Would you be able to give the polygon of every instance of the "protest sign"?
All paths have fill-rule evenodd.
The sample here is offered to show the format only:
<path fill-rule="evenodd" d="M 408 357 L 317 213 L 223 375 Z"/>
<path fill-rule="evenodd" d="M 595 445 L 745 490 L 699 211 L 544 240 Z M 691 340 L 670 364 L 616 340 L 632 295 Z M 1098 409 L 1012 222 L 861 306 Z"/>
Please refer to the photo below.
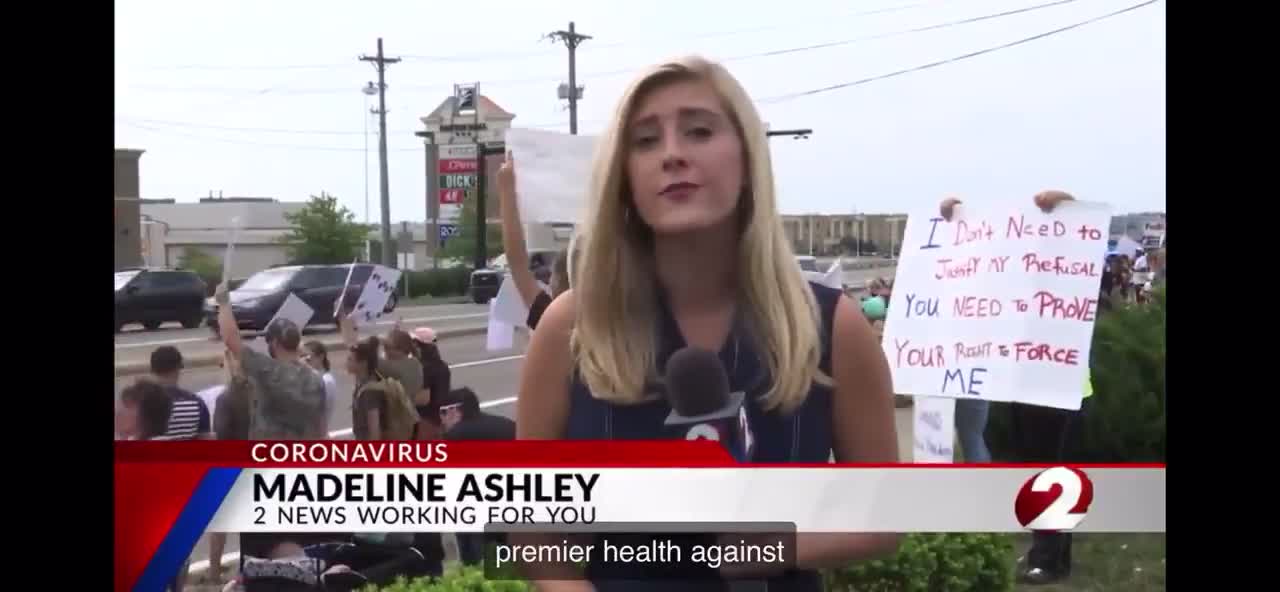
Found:
<path fill-rule="evenodd" d="M 914 397 L 913 412 L 913 461 L 917 463 L 951 463 L 954 459 L 955 425 L 955 399 L 944 397 L 922 397 Z"/>
<path fill-rule="evenodd" d="M 596 138 L 592 136 L 582 136 L 539 130 L 513 128 L 507 131 L 506 144 L 514 159 L 518 205 L 522 220 L 527 223 L 546 222 L 580 222 L 585 211 L 593 154 Z"/>
<path fill-rule="evenodd" d="M 1080 406 L 1099 294 L 1110 215 L 1107 205 L 1067 201 L 1048 214 L 1030 205 L 1024 208 L 972 208 L 957 206 L 949 223 L 932 211 L 913 213 L 907 223 L 882 345 L 891 367 L 896 392 L 905 394 L 1018 402 L 1074 410 Z"/>
<path fill-rule="evenodd" d="M 817 283 L 830 288 L 844 290 L 843 275 L 843 267 L 842 258 L 838 257 L 825 272 L 813 271 L 803 271 L 806 280 Z"/>
<path fill-rule="evenodd" d="M 508 350 L 514 348 L 514 325 L 502 321 L 496 310 L 498 303 L 496 298 L 489 302 L 489 313 L 486 331 L 486 350 L 490 352 Z"/>
<path fill-rule="evenodd" d="M 294 294 L 290 293 L 284 302 L 266 326 L 269 327 L 278 319 L 285 319 L 290 321 L 300 329 L 304 329 L 314 315 L 314 310 L 301 299 Z"/>
<path fill-rule="evenodd" d="M 230 219 L 229 227 L 230 225 L 227 246 L 224 252 L 221 283 L 226 284 L 231 277 L 231 268 L 233 260 L 234 248 L 237 241 L 241 224 L 241 218 L 237 216 Z"/>
<path fill-rule="evenodd" d="M 376 264 L 370 276 L 365 282 L 359 297 L 350 316 L 360 326 L 368 324 L 380 318 L 384 312 L 386 305 L 400 278 L 401 271 Z"/>

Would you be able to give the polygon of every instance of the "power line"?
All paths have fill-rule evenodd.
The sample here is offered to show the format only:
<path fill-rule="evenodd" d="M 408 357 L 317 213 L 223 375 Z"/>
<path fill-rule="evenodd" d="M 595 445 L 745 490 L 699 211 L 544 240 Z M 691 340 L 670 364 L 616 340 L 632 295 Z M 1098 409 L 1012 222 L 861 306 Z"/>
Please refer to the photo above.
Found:
<path fill-rule="evenodd" d="M 187 128 L 239 132 L 272 133 L 303 135 L 324 135 L 347 136 L 366 135 L 364 131 L 343 130 L 297 129 L 253 127 L 229 126 L 206 124 L 194 122 L 129 117 L 117 115 L 116 119 L 129 125 L 140 124 L 136 127 L 158 126 Z M 520 127 L 529 128 L 556 128 L 568 125 L 567 120 L 562 122 L 531 124 L 521 124 Z M 409 129 L 389 131 L 390 136 L 400 135 L 411 136 L 419 130 Z"/>
<path fill-rule="evenodd" d="M 160 134 L 165 134 L 190 138 L 199 140 L 241 145 L 245 145 L 280 148 L 342 152 L 363 152 L 364 148 L 319 146 L 302 144 L 287 144 L 256 141 L 232 138 L 225 138 L 192 133 L 171 129 L 166 129 L 126 120 L 122 122 L 128 126 Z M 422 147 L 400 148 L 389 149 L 390 151 L 399 152 L 420 151 Z"/>
<path fill-rule="evenodd" d="M 1158 0 L 1149 0 L 1135 5 L 1083 21 L 999 45 L 978 50 L 950 58 L 840 84 L 793 93 L 757 99 L 759 103 L 774 104 L 802 97 L 859 85 L 921 71 L 1010 48 L 1071 30 L 1129 12 L 1155 3 Z M 234 128 L 196 124 L 184 122 L 167 122 L 155 120 L 136 120 L 167 125 L 262 132 L 305 133 L 358 134 L 362 132 L 346 132 L 311 130 L 274 130 L 270 128 Z M 342 151 L 359 151 L 359 148 L 343 148 L 302 145 L 272 144 L 241 140 L 203 136 L 178 132 L 171 133 L 196 138 L 233 143 L 303 149 Z M 169 131 L 126 120 L 128 125 L 160 133 Z M 523 127 L 560 127 L 567 124 L 563 123 Z M 404 148 L 396 151 L 416 151 L 421 148 Z"/>
<path fill-rule="evenodd" d="M 862 42 L 951 27 L 1058 6 L 1078 0 L 1059 0 L 1050 3 L 920 27 L 812 45 L 772 50 L 729 57 L 722 61 L 737 61 L 824 49 Z M 133 85 L 135 89 L 164 92 L 254 93 L 258 95 L 267 91 L 259 89 L 216 87 L 176 87 L 157 85 Z M 538 84 L 561 81 L 560 76 L 537 76 L 522 78 L 485 80 L 488 85 L 509 85 Z M 274 89 L 276 94 L 291 95 L 326 94 L 345 93 L 351 90 L 347 87 L 318 87 L 314 88 Z M 636 73 L 650 63 L 612 70 L 586 73 L 587 77 L 600 78 Z M 408 92 L 443 91 L 450 90 L 452 86 L 445 84 L 406 85 L 397 89 Z M 725 36 L 736 32 L 707 34 L 707 36 Z M 776 26 L 757 29 L 762 31 L 786 27 Z M 421 59 L 431 59 L 426 56 L 415 56 Z M 401 56 L 407 59 L 412 56 Z"/>
<path fill-rule="evenodd" d="M 932 25 L 887 33 L 866 36 L 837 41 L 785 49 L 769 51 L 728 58 L 723 61 L 733 61 L 775 56 L 847 45 L 866 41 L 884 39 L 909 34 L 924 32 L 1015 15 L 1072 3 L 1079 0 L 1055 0 L 1055 1 L 1037 5 Z"/>
<path fill-rule="evenodd" d="M 156 66 L 147 66 L 138 69 L 146 71 L 173 71 L 194 70 L 217 71 L 270 71 L 293 70 L 315 70 L 349 68 L 355 65 L 348 63 L 332 64 L 256 65 L 223 65 L 201 64 L 183 64 Z"/>
<path fill-rule="evenodd" d="M 770 104 L 782 102 L 793 99 L 850 87 L 907 74 L 961 61 L 989 53 L 1010 48 L 1065 32 L 1139 9 L 1153 4 L 1159 0 L 1148 0 L 1138 4 L 1059 28 L 1010 42 L 910 68 L 839 84 L 794 93 L 790 93 L 758 100 L 758 102 Z"/>
<path fill-rule="evenodd" d="M 591 50 L 611 49 L 632 46 L 657 40 L 678 40 L 683 42 L 780 30 L 799 27 L 810 28 L 814 18 L 831 19 L 873 15 L 896 12 L 933 4 L 951 1 L 952 0 L 934 0 L 930 2 L 918 2 L 870 10 L 860 10 L 843 14 L 823 16 L 809 14 L 803 21 L 781 25 L 776 24 L 753 28 L 695 34 L 691 35 L 677 34 L 656 38 L 651 36 L 644 39 L 591 45 Z M 449 62 L 466 62 L 519 59 L 523 58 L 551 56 L 557 54 L 556 50 L 521 51 L 514 50 L 506 52 L 440 55 L 429 56 L 423 55 L 403 55 L 406 59 Z"/>

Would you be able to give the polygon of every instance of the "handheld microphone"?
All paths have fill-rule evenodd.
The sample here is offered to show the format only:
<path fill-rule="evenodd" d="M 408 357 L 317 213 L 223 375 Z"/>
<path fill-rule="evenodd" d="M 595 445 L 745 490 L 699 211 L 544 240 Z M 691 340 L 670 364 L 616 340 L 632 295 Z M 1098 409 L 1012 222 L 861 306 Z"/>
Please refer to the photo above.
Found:
<path fill-rule="evenodd" d="M 754 440 L 745 406 L 745 392 L 730 392 L 729 380 L 724 367 L 715 353 L 699 348 L 687 347 L 673 353 L 667 362 L 665 372 L 666 397 L 673 410 L 664 423 L 670 431 L 672 437 L 693 440 L 706 439 L 720 442 L 738 462 L 750 462 L 754 449 Z"/>

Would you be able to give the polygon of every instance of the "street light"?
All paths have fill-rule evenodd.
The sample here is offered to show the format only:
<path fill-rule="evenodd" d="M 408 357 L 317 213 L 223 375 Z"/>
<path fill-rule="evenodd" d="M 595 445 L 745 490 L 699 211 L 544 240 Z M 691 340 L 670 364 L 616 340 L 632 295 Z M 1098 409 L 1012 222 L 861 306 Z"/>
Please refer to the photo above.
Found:
<path fill-rule="evenodd" d="M 365 224 L 369 225 L 369 169 L 368 162 L 369 154 L 368 139 L 369 133 L 368 126 L 370 117 L 368 113 L 369 107 L 367 98 L 377 94 L 378 90 L 375 82 L 369 81 L 366 86 L 362 88 L 362 93 L 367 97 L 362 112 L 362 116 L 364 123 L 364 183 L 365 205 Z"/>

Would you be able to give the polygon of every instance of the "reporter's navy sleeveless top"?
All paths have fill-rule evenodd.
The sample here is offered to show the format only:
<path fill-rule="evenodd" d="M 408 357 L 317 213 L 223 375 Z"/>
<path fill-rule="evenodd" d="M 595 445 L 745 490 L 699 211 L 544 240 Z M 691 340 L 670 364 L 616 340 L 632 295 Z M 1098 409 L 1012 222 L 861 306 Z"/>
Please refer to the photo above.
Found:
<path fill-rule="evenodd" d="M 777 410 L 765 411 L 758 399 L 771 383 L 767 368 L 745 323 L 738 317 L 719 354 L 729 377 L 731 391 L 745 391 L 749 418 L 755 442 L 754 461 L 769 463 L 824 463 L 829 461 L 832 448 L 832 388 L 813 384 L 804 402 L 789 415 Z M 575 374 L 570 389 L 571 404 L 564 439 L 621 440 L 663 439 L 665 431 L 663 423 L 672 409 L 664 399 L 636 405 L 617 405 L 594 398 L 583 382 Z M 701 590 L 728 590 L 726 581 L 702 581 L 622 580 L 627 577 L 648 579 L 651 570 L 669 573 L 668 565 L 648 566 L 639 565 L 627 574 L 611 568 L 607 574 L 589 566 L 587 573 L 599 592 L 662 588 L 666 592 Z M 822 343 L 821 370 L 830 376 L 832 372 L 831 349 L 834 312 L 842 291 L 810 282 L 824 323 L 820 331 Z M 686 343 L 664 297 L 661 293 L 658 300 L 658 354 L 656 361 L 661 376 L 668 357 Z M 769 579 L 769 590 L 802 592 L 822 589 L 818 572 L 797 570 Z"/>

